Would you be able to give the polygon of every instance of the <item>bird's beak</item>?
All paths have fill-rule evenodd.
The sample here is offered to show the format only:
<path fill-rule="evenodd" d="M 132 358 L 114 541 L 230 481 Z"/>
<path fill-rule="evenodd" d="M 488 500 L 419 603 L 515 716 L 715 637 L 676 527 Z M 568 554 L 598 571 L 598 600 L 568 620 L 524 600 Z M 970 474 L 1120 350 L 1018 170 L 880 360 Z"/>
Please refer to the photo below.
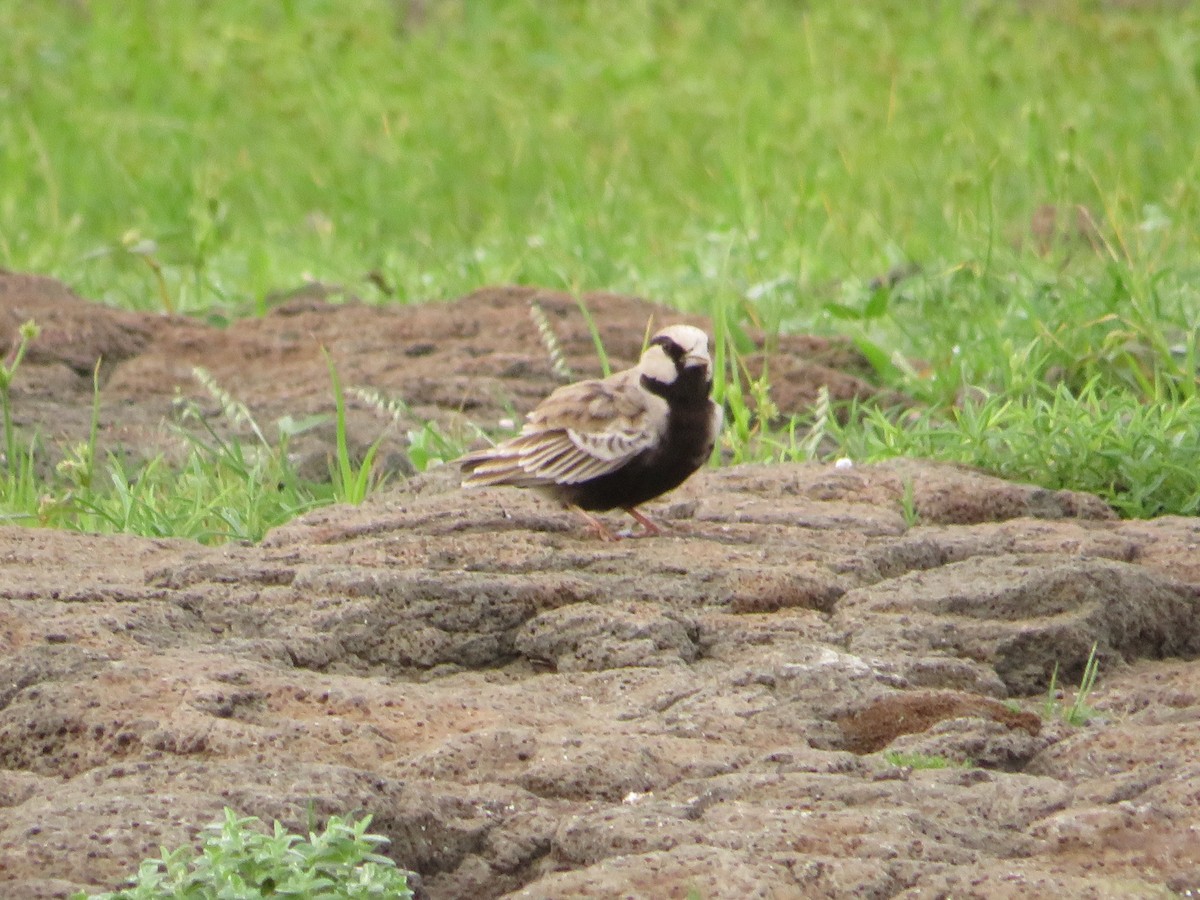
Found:
<path fill-rule="evenodd" d="M 682 357 L 681 361 L 684 368 L 693 367 L 707 367 L 711 364 L 709 358 L 706 354 L 687 354 Z"/>

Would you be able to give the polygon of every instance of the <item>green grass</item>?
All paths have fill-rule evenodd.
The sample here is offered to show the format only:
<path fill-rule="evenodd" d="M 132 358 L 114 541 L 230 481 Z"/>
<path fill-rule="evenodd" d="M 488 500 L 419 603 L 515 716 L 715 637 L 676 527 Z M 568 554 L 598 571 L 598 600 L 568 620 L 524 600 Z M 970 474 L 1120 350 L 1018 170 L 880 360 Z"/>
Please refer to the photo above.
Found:
<path fill-rule="evenodd" d="M 358 460 L 352 457 L 347 441 L 344 390 L 333 362 L 327 357 L 334 407 L 335 445 L 330 454 L 328 481 L 315 481 L 299 476 L 289 455 L 289 440 L 326 420 L 321 414 L 299 421 L 286 417 L 264 430 L 243 404 L 203 369 L 196 369 L 193 376 L 220 406 L 221 417 L 255 435 L 254 442 L 220 436 L 194 402 L 179 404 L 173 427 L 184 449 L 179 459 L 169 461 L 164 454 L 132 466 L 113 450 L 98 461 L 99 387 L 95 387 L 90 439 L 67 449 L 51 475 L 39 475 L 40 462 L 49 455 L 37 439 L 23 447 L 15 443 L 10 422 L 4 421 L 5 443 L 14 447 L 5 457 L 15 464 L 0 477 L 0 520 L 100 533 L 126 532 L 158 537 L 186 537 L 210 544 L 233 540 L 258 541 L 271 529 L 310 509 L 336 502 L 358 504 L 383 482 L 375 467 L 375 457 L 386 427 Z M 421 429 L 408 432 L 408 457 L 417 472 L 458 456 L 463 449 L 429 422 Z M 7 410 L 10 400 L 5 387 L 20 364 L 19 354 L 13 366 L 0 366 L 0 404 Z M 357 391 L 394 421 L 397 410 L 390 410 L 379 394 Z"/>
<path fill-rule="evenodd" d="M 736 460 L 810 458 L 822 445 L 806 428 L 858 461 L 903 453 L 956 459 L 1039 484 L 1096 490 L 1126 515 L 1198 511 L 1197 343 L 1200 333 L 1200 13 L 1192 4 L 1111 4 L 1086 0 L 952 4 L 638 0 L 623 5 L 445 0 L 413 19 L 404 0 L 255 3 L 63 2 L 0 5 L 0 267 L 56 274 L 86 296 L 133 309 L 185 311 L 219 321 L 263 311 L 268 293 L 317 278 L 383 303 L 448 298 L 497 281 L 632 292 L 712 314 L 728 416 L 727 449 Z M 737 365 L 745 326 L 849 335 L 871 360 L 880 381 L 923 404 L 910 416 L 867 409 L 847 424 L 828 408 L 781 427 L 756 412 L 770 409 L 770 376 L 754 382 Z M 1095 235 L 1067 235 L 1041 252 L 1030 219 L 1044 205 L 1088 208 Z M 452 455 L 433 436 L 421 434 L 427 463 Z M 342 493 L 361 494 L 358 471 L 338 470 Z M 898 268 L 910 274 L 891 287 L 874 280 Z"/>
<path fill-rule="evenodd" d="M 1099 672 L 1099 660 L 1097 656 L 1097 645 L 1093 643 L 1080 678 L 1080 683 L 1070 706 L 1065 706 L 1060 698 L 1061 691 L 1058 679 L 1059 669 L 1057 662 L 1053 668 L 1042 708 L 1042 716 L 1047 719 L 1058 719 L 1067 724 L 1074 726 L 1083 726 L 1101 713 L 1087 702 L 1094 689 Z"/>
<path fill-rule="evenodd" d="M 71 449 L 50 475 L 38 475 L 38 457 L 48 455 L 37 443 L 17 451 L 17 467 L 0 480 L 1 521 L 100 533 L 125 532 L 157 537 L 187 537 L 207 544 L 236 540 L 259 541 L 267 531 L 312 508 L 343 499 L 335 484 L 301 480 L 288 460 L 286 436 L 273 444 L 247 444 L 221 438 L 211 431 L 203 435 L 180 429 L 185 449 L 179 461 L 159 456 L 141 464 L 131 465 L 115 452 L 97 460 L 95 438 Z"/>
<path fill-rule="evenodd" d="M 791 2 L 631 2 L 616 16 L 601 4 L 431 3 L 427 22 L 406 27 L 396 20 L 401 3 L 363 2 L 351 14 L 332 0 L 254 6 L 227 1 L 190 6 L 136 2 L 52 3 L 0 13 L 7 40 L 0 61 L 9 76 L 3 107 L 3 255 L 12 264 L 59 272 L 88 294 L 138 308 L 160 305 L 143 241 L 152 241 L 178 306 L 207 312 L 217 302 L 250 309 L 266 292 L 311 275 L 364 287 L 365 274 L 377 269 L 404 299 L 455 295 L 485 282 L 515 279 L 555 285 L 653 290 L 682 305 L 701 306 L 754 287 L 765 317 L 805 323 L 823 311 L 804 296 L 828 280 L 865 279 L 912 259 L 936 274 L 964 263 L 1005 280 L 1005 245 L 1040 203 L 1088 203 L 1120 229 L 1113 248 L 1144 265 L 1188 261 L 1195 246 L 1198 97 L 1194 12 L 1100 11 L 1094 3 L 1050 2 L 1025 11 L 1008 4 L 799 4 Z"/>
<path fill-rule="evenodd" d="M 1077 393 L 1060 384 L 1023 394 L 985 394 L 948 409 L 894 414 L 872 407 L 852 414 L 846 426 L 830 418 L 821 422 L 822 433 L 837 444 L 835 454 L 859 460 L 876 460 L 899 456 L 925 457 L 970 464 L 1012 479 L 1034 482 L 1052 489 L 1068 488 L 1092 492 L 1106 499 L 1121 515 L 1146 518 L 1165 513 L 1200 515 L 1200 481 L 1195 463 L 1200 457 L 1200 398 L 1150 402 L 1126 392 L 1106 390 L 1095 379 Z M 783 459 L 809 459 L 812 433 L 801 438 L 793 434 L 773 440 L 771 451 Z M 907 524 L 917 524 L 910 496 L 906 492 L 903 510 Z"/>
<path fill-rule="evenodd" d="M 969 760 L 965 761 L 957 760 L 938 754 L 929 754 L 917 752 L 909 753 L 897 751 L 885 751 L 883 755 L 885 760 L 892 766 L 903 768 L 919 769 L 973 768 L 975 764 Z"/>

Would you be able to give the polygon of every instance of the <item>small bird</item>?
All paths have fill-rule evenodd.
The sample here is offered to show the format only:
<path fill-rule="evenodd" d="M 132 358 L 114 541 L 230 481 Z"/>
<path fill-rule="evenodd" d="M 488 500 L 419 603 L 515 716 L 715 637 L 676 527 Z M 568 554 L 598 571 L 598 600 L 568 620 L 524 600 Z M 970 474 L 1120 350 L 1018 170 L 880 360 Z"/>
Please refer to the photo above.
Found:
<path fill-rule="evenodd" d="M 462 487 L 505 485 L 534 489 L 582 515 L 591 529 L 604 540 L 615 540 L 614 535 L 588 511 L 625 510 L 652 536 L 661 529 L 636 507 L 678 486 L 708 460 L 723 422 L 723 410 L 711 400 L 712 366 L 706 333 L 694 326 L 679 324 L 663 328 L 652 337 L 636 366 L 602 379 L 587 380 L 557 388 L 530 413 L 520 434 L 494 447 L 466 454 L 459 460 L 463 473 Z"/>

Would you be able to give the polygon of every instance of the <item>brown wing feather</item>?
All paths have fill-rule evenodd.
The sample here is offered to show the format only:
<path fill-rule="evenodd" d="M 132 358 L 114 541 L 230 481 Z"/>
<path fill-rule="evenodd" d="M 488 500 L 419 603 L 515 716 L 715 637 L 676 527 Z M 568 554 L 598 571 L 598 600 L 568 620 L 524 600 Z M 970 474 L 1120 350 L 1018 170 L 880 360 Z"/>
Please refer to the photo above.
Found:
<path fill-rule="evenodd" d="M 580 483 L 615 471 L 656 441 L 666 420 L 665 402 L 641 388 L 638 371 L 631 369 L 606 378 L 586 381 L 558 388 L 530 413 L 521 434 L 492 448 L 462 456 L 463 486 L 508 485 L 527 487 Z"/>

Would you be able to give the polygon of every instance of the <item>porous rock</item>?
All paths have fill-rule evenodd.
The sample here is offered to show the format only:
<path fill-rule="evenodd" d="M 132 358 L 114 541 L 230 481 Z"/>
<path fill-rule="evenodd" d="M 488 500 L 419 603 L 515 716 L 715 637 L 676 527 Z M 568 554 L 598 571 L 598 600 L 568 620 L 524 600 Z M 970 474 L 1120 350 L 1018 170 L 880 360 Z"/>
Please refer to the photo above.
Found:
<path fill-rule="evenodd" d="M 189 843 L 227 807 L 304 832 L 310 817 L 370 813 L 398 864 L 419 873 L 426 897 L 802 897 L 1153 897 L 1198 890 L 1200 714 L 1200 527 L 1188 518 L 1122 523 L 1097 498 L 1008 482 L 960 467 L 908 461 L 872 466 L 743 466 L 703 472 L 648 510 L 667 526 L 662 537 L 608 544 L 592 540 L 570 516 L 519 491 L 460 492 L 449 468 L 398 481 L 360 506 L 323 508 L 274 531 L 261 544 L 205 548 L 187 542 L 0 529 L 0 896 L 51 897 L 114 887 L 159 847 Z M 405 395 L 415 420 L 482 423 L 530 406 L 556 382 L 527 309 L 540 303 L 578 374 L 591 372 L 592 338 L 573 298 L 526 288 L 490 289 L 453 304 L 386 309 L 291 298 L 262 318 L 220 331 L 180 319 L 114 314 L 37 280 L 0 277 L 8 333 L 29 309 L 76 340 L 66 353 L 32 355 L 13 386 L 22 421 L 79 440 L 90 422 L 92 355 L 111 354 L 102 396 L 101 441 L 152 456 L 163 450 L 174 393 L 211 408 L 191 369 L 201 365 L 265 419 L 323 411 L 330 405 L 320 344 L 330 347 L 346 384 L 370 384 Z M 647 316 L 669 313 L 629 298 L 594 295 L 588 302 L 615 361 L 634 358 Z M 811 362 L 786 369 L 799 377 L 837 367 L 847 395 L 869 394 L 868 371 L 845 345 L 800 338 L 780 347 Z M 380 431 L 367 402 L 351 401 L 352 443 L 366 447 Z M 1090 695 L 1076 698 L 1080 673 L 1094 645 L 1101 673 Z M 330 436 L 313 435 L 311 449 L 323 466 Z M 1060 711 L 1081 706 L 1085 724 L 1064 724 Z"/>

